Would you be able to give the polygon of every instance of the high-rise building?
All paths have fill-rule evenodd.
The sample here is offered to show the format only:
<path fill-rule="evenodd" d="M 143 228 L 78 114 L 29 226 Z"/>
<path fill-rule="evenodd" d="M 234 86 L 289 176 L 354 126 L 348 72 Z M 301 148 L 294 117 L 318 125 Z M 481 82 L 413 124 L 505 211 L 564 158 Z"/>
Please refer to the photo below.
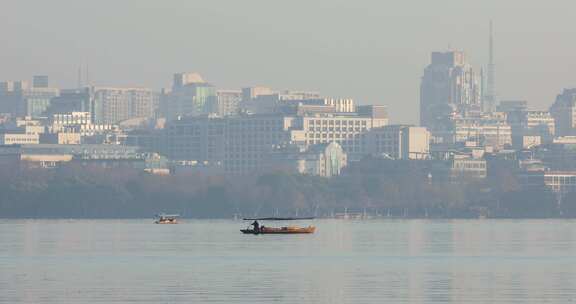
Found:
<path fill-rule="evenodd" d="M 51 100 L 59 95 L 59 89 L 55 88 L 41 87 L 33 87 L 28 90 L 24 91 L 22 95 L 23 99 L 23 105 L 27 116 L 36 117 L 40 117 L 46 115 L 45 111 L 48 109 L 51 103 Z"/>
<path fill-rule="evenodd" d="M 37 75 L 33 76 L 33 88 L 48 88 L 49 86 L 49 80 L 48 76 L 44 75 Z"/>
<path fill-rule="evenodd" d="M 67 89 L 61 90 L 60 95 L 55 97 L 51 99 L 50 104 L 46 111 L 46 115 L 49 116 L 56 114 L 74 112 L 92 112 L 91 92 L 90 88 L 84 88 L 82 89 Z"/>
<path fill-rule="evenodd" d="M 0 83 L 0 113 L 10 113 L 16 116 L 25 116 L 40 117 L 44 115 L 51 102 L 51 99 L 59 95 L 59 89 L 55 88 L 50 88 L 46 86 L 30 87 L 28 81 L 9 81 Z M 47 78 L 45 83 L 40 84 L 47 84 Z"/>
<path fill-rule="evenodd" d="M 481 111 L 481 89 L 478 76 L 466 59 L 464 52 L 460 51 L 449 51 L 445 52 L 433 52 L 431 56 L 431 64 L 426 67 L 421 81 L 420 94 L 420 124 L 432 130 L 453 113 L 460 113 L 477 112 Z"/>
<path fill-rule="evenodd" d="M 169 119 L 175 119 L 182 116 L 196 116 L 210 113 L 211 109 L 217 108 L 218 99 L 215 87 L 210 84 L 205 82 L 199 74 L 195 73 L 180 73 L 174 75 L 174 82 L 171 91 L 163 92 L 161 99 L 161 106 L 163 115 Z"/>
<path fill-rule="evenodd" d="M 122 121 L 135 118 L 154 118 L 158 105 L 158 94 L 149 89 L 141 88 L 123 88 L 101 87 L 92 87 L 92 113 L 94 122 L 100 124 L 116 124 Z"/>
<path fill-rule="evenodd" d="M 571 89 L 564 89 L 562 93 L 558 95 L 554 104 L 550 108 L 550 114 L 554 117 L 555 123 L 555 136 L 576 136 L 576 88 Z"/>

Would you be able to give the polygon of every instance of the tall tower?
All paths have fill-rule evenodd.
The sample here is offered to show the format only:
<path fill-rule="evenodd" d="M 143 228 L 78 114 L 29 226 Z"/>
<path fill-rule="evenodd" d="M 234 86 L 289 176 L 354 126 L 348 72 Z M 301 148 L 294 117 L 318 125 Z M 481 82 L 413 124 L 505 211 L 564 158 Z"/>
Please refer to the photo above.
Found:
<path fill-rule="evenodd" d="M 421 79 L 420 92 L 420 124 L 432 130 L 436 127 L 444 128 L 447 122 L 446 118 L 456 113 L 463 114 L 480 111 L 482 106 L 481 99 L 481 88 L 477 74 L 467 60 L 464 52 L 460 51 L 449 50 L 445 52 L 433 52 L 431 58 L 431 62 L 425 69 Z"/>
<path fill-rule="evenodd" d="M 496 102 L 495 72 L 494 55 L 494 46 L 493 23 L 490 19 L 489 30 L 489 61 L 487 66 L 487 70 L 486 91 L 484 98 L 484 111 L 489 112 L 494 111 Z"/>

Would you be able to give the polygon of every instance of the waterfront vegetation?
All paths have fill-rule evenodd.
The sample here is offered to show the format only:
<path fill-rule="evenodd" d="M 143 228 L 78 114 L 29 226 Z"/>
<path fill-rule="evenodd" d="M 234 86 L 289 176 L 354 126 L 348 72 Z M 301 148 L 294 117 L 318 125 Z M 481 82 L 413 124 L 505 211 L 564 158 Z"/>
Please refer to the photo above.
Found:
<path fill-rule="evenodd" d="M 457 184 L 432 182 L 418 170 L 386 168 L 381 168 L 372 164 L 367 168 L 358 167 L 352 168 L 342 175 L 331 179 L 278 172 L 261 175 L 228 177 L 202 174 L 157 176 L 130 169 L 104 169 L 96 167 L 65 166 L 50 170 L 28 169 L 0 170 L 0 217 L 49 218 L 127 218 L 150 217 L 159 212 L 172 212 L 195 218 L 230 218 L 234 216 L 301 215 L 312 216 L 332 216 L 338 212 L 360 213 L 377 216 L 416 218 L 459 218 L 492 217 L 527 218 L 576 217 L 576 194 L 567 193 L 559 201 L 557 195 L 545 189 L 522 189 L 510 174 L 503 172 L 479 182 L 470 181 Z"/>

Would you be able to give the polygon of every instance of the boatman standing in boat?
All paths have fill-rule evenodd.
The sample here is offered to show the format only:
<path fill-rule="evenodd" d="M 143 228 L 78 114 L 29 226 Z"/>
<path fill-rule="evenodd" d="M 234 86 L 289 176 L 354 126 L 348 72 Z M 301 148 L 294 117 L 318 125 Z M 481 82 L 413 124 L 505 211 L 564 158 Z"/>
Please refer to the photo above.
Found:
<path fill-rule="evenodd" d="M 260 225 L 256 219 L 251 225 L 254 227 L 254 231 L 256 232 L 260 232 Z"/>

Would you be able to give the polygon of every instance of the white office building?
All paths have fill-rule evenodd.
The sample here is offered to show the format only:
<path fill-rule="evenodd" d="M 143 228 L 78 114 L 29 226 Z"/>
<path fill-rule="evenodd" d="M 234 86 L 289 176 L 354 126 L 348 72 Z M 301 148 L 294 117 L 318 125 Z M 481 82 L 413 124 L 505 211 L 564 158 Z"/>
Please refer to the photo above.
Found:
<path fill-rule="evenodd" d="M 430 152 L 430 133 L 426 128 L 404 125 L 390 125 L 382 127 L 374 128 L 369 131 L 365 137 L 367 152 L 373 156 L 396 160 L 405 159 L 425 159 L 429 158 Z"/>

